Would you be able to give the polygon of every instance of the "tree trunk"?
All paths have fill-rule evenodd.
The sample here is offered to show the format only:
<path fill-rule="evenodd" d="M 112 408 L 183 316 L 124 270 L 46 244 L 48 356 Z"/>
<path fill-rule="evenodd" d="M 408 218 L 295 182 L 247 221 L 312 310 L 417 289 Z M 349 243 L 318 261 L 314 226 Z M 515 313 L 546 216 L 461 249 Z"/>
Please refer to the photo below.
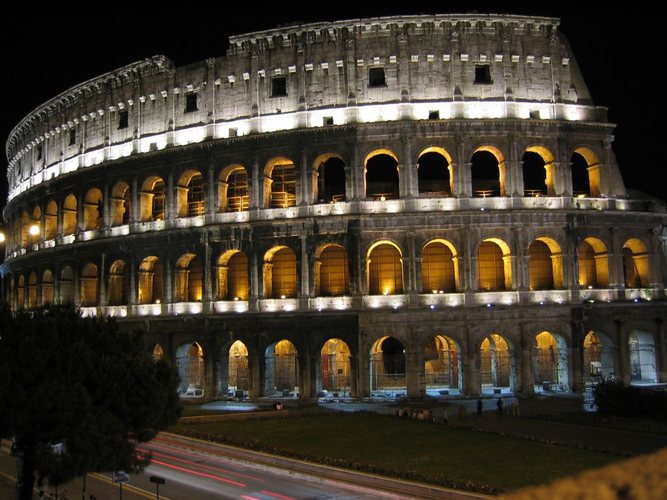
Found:
<path fill-rule="evenodd" d="M 33 455 L 26 452 L 22 459 L 21 480 L 19 495 L 19 500 L 33 500 L 33 491 L 35 478 L 34 476 L 35 468 L 35 463 Z"/>

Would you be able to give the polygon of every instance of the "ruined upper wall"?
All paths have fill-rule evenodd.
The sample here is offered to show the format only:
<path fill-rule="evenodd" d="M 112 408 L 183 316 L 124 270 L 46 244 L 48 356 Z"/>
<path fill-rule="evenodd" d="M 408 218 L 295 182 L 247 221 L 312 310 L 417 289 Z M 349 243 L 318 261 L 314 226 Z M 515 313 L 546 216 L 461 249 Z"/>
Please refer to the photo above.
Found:
<path fill-rule="evenodd" d="M 539 17 L 473 14 L 388 17 L 298 25 L 231 37 L 227 55 L 176 68 L 165 56 L 155 56 L 80 84 L 45 103 L 22 120 L 10 134 L 6 145 L 10 199 L 26 189 L 58 175 L 118 157 L 208 139 L 309 127 L 392 120 L 504 118 L 606 122 L 604 109 L 594 107 L 566 40 L 558 31 L 558 19 Z"/>

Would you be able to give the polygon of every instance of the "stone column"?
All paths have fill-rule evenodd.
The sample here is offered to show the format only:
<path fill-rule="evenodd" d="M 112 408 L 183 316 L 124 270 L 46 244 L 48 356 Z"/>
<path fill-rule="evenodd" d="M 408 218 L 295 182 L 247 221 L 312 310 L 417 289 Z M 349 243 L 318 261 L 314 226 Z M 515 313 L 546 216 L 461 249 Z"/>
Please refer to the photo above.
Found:
<path fill-rule="evenodd" d="M 519 354 L 519 370 L 521 378 L 520 387 L 520 391 L 525 394 L 530 394 L 534 393 L 534 380 L 532 366 L 531 351 L 534 343 L 533 332 L 525 327 L 525 325 L 521 325 L 520 353 Z"/>
<path fill-rule="evenodd" d="M 617 365 L 619 368 L 619 377 L 625 385 L 630 385 L 630 365 L 628 343 L 628 335 L 626 331 L 624 322 L 619 320 L 615 320 L 616 329 L 617 349 L 618 356 Z"/>
<path fill-rule="evenodd" d="M 106 270 L 106 254 L 103 252 L 100 257 L 100 266 L 98 274 L 99 280 L 99 295 L 97 303 L 98 307 L 107 305 L 107 293 Z"/>
<path fill-rule="evenodd" d="M 307 235 L 301 235 L 300 240 L 300 277 L 299 277 L 301 296 L 307 298 L 310 294 L 310 287 L 309 289 L 310 281 L 310 272 L 308 254 L 308 248 Z"/>
<path fill-rule="evenodd" d="M 424 397 L 425 393 L 422 374 L 424 367 L 424 361 L 423 350 L 419 349 L 419 345 L 415 335 L 408 335 L 409 343 L 406 347 L 405 354 L 406 388 L 408 397 L 412 399 L 420 399 Z"/>
<path fill-rule="evenodd" d="M 619 233 L 617 227 L 610 227 L 610 248 L 608 248 L 608 256 L 609 288 L 619 289 L 625 286 L 623 263 L 621 244 L 619 240 Z"/>
<path fill-rule="evenodd" d="M 516 197 L 524 196 L 524 192 L 523 175 L 521 159 L 518 156 L 516 140 L 516 136 L 510 134 L 508 137 L 508 159 L 505 163 L 505 192 L 502 194 L 502 184 L 501 187 L 501 196 L 504 195 Z"/>
<path fill-rule="evenodd" d="M 473 337 L 473 330 L 469 327 L 465 325 L 465 341 L 464 350 L 462 354 L 463 364 L 463 394 L 470 396 L 481 396 L 480 355 L 476 340 Z"/>
<path fill-rule="evenodd" d="M 667 337 L 665 320 L 660 319 L 656 319 L 657 329 L 657 347 L 656 351 L 657 357 L 658 378 L 659 382 L 663 383 L 667 382 Z"/>
<path fill-rule="evenodd" d="M 166 196 L 165 205 L 165 220 L 172 220 L 178 216 L 176 209 L 176 204 L 174 186 L 174 182 L 173 173 L 169 172 L 167 179 L 167 187 L 165 195 Z"/>
<path fill-rule="evenodd" d="M 296 204 L 299 205 L 308 205 L 312 200 L 312 196 L 310 187 L 312 187 L 309 181 L 308 170 L 308 156 L 306 151 L 302 148 L 300 157 L 299 174 L 297 195 Z"/>
<path fill-rule="evenodd" d="M 399 172 L 399 196 L 402 198 L 414 198 L 418 196 L 417 164 L 413 164 L 412 156 L 411 137 L 402 136 L 401 139 L 402 150 L 401 157 L 402 155 L 401 161 L 398 166 Z"/>
<path fill-rule="evenodd" d="M 416 241 L 415 243 L 416 236 L 414 232 L 410 232 L 407 236 L 408 244 L 408 254 L 407 265 L 402 266 L 407 270 L 407 282 L 403 293 L 417 293 L 416 268 Z"/>
<path fill-rule="evenodd" d="M 583 392 L 584 388 L 583 377 L 584 353 L 584 339 L 586 335 L 582 321 L 578 320 L 572 320 L 571 323 L 572 340 L 569 349 L 569 378 L 572 391 L 577 392 Z"/>

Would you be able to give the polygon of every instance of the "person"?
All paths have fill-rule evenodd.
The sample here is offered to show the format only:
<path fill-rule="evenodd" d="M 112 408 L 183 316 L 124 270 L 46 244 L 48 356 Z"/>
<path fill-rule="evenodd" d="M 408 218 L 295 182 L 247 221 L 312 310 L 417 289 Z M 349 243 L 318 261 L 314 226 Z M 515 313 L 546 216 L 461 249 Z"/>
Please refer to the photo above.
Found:
<path fill-rule="evenodd" d="M 518 417 L 520 416 L 520 412 L 519 401 L 517 398 L 515 398 L 512 405 L 512 413 L 514 417 Z"/>
<path fill-rule="evenodd" d="M 499 398 L 497 402 L 498 415 L 501 416 L 502 416 L 503 412 L 503 402 L 502 398 Z"/>
<path fill-rule="evenodd" d="M 477 404 L 477 414 L 478 418 L 481 418 L 482 416 L 482 400 L 480 399 L 478 399 Z"/>
<path fill-rule="evenodd" d="M 445 407 L 443 413 L 443 423 L 444 425 L 448 425 L 448 411 L 447 407 Z"/>

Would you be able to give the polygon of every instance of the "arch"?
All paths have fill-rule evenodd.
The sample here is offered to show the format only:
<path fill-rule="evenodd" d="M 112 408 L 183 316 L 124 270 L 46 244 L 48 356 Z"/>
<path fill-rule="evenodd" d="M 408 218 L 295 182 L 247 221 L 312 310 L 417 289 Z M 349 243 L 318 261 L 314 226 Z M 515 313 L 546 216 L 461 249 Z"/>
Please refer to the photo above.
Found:
<path fill-rule="evenodd" d="M 299 373 L 298 353 L 296 348 L 293 343 L 288 340 L 283 339 L 267 347 L 265 353 L 265 395 L 280 395 L 284 396 L 297 395 L 299 389 L 298 385 Z"/>
<path fill-rule="evenodd" d="M 20 223 L 21 230 L 21 248 L 27 248 L 31 241 L 30 228 L 32 224 L 32 220 L 28 212 L 24 211 L 21 215 L 21 225 Z"/>
<path fill-rule="evenodd" d="M 55 303 L 55 282 L 53 272 L 48 269 L 42 273 L 41 284 L 41 305 L 50 305 Z"/>
<path fill-rule="evenodd" d="M 83 212 L 83 230 L 92 230 L 99 229 L 102 225 L 103 199 L 103 195 L 100 189 L 96 188 L 92 188 L 87 191 L 84 199 Z"/>
<path fill-rule="evenodd" d="M 623 256 L 624 281 L 626 288 L 637 288 L 649 286 L 649 264 L 650 260 L 647 248 L 642 240 L 635 238 L 631 238 L 624 243 L 622 252 Z"/>
<path fill-rule="evenodd" d="M 31 223 L 29 229 L 30 239 L 30 243 L 33 244 L 37 243 L 43 235 L 42 224 L 42 212 L 40 207 L 36 206 L 33 210 Z M 33 226 L 34 226 L 38 229 L 34 230 Z"/>
<path fill-rule="evenodd" d="M 118 226 L 129 223 L 131 219 L 131 191 L 128 183 L 123 181 L 122 181 L 115 184 L 112 189 L 111 210 L 111 220 L 112 226 Z"/>
<path fill-rule="evenodd" d="M 249 296 L 248 258 L 244 253 L 238 250 L 230 250 L 219 256 L 217 268 L 217 300 L 247 300 Z"/>
<path fill-rule="evenodd" d="M 514 391 L 515 381 L 514 350 L 506 338 L 501 335 L 496 333 L 492 333 L 484 338 L 480 346 L 480 375 L 483 393 L 496 389 Z"/>
<path fill-rule="evenodd" d="M 180 377 L 179 392 L 182 396 L 204 396 L 203 392 L 205 385 L 205 365 L 203 349 L 199 343 L 195 342 L 189 344 L 184 344 L 179 347 L 176 352 L 176 366 Z"/>
<path fill-rule="evenodd" d="M 206 186 L 202 174 L 197 170 L 190 169 L 184 172 L 179 179 L 175 191 L 176 212 L 178 217 L 190 217 L 203 215 L 205 210 Z"/>
<path fill-rule="evenodd" d="M 218 189 L 219 205 L 222 211 L 234 212 L 245 211 L 249 209 L 250 199 L 248 176 L 246 168 L 240 164 L 233 164 L 224 168 L 221 173 L 219 178 Z"/>
<path fill-rule="evenodd" d="M 561 336 L 553 334 L 547 331 L 543 331 L 535 337 L 531 355 L 533 364 L 535 389 L 537 391 L 546 390 L 550 391 L 557 390 L 562 391 L 568 389 L 568 352 L 566 342 Z"/>
<path fill-rule="evenodd" d="M 605 288 L 609 286 L 609 272 L 607 246 L 600 240 L 593 237 L 587 237 L 579 243 L 578 252 L 579 286 L 586 288 Z"/>
<path fill-rule="evenodd" d="M 73 194 L 69 194 L 65 199 L 63 203 L 62 214 L 63 236 L 74 234 L 77 230 L 78 221 L 77 220 L 77 198 Z"/>
<path fill-rule="evenodd" d="M 422 273 L 423 293 L 440 293 L 455 292 L 459 287 L 459 276 L 458 255 L 456 249 L 448 240 L 437 239 L 429 242 L 425 245 L 422 251 Z"/>
<path fill-rule="evenodd" d="M 371 295 L 391 295 L 403 293 L 403 267 L 402 254 L 398 246 L 391 242 L 387 241 L 381 241 L 375 243 L 369 248 L 366 260 L 368 285 L 368 293 Z"/>
<path fill-rule="evenodd" d="M 296 206 L 296 190 L 297 186 L 296 173 L 296 168 L 293 161 L 285 157 L 276 157 L 267 162 L 264 170 L 265 174 L 265 206 L 272 208 L 284 208 Z"/>
<path fill-rule="evenodd" d="M 27 305 L 27 308 L 34 308 L 38 306 L 38 298 L 37 287 L 38 281 L 36 272 L 32 271 L 29 275 L 28 282 Z"/>
<path fill-rule="evenodd" d="M 264 296 L 268 298 L 293 298 L 297 296 L 297 287 L 298 283 L 297 274 L 297 265 L 296 256 L 293 250 L 286 246 L 276 246 L 271 249 L 265 254 L 263 274 L 264 280 Z"/>
<path fill-rule="evenodd" d="M 573 153 L 571 159 L 572 191 L 574 196 L 600 196 L 600 162 L 597 155 L 589 148 L 585 147 L 578 147 Z"/>
<path fill-rule="evenodd" d="M 340 155 L 333 153 L 327 153 L 317 157 L 314 163 L 314 167 L 315 183 L 314 181 L 315 194 L 314 198 L 317 203 L 329 203 L 345 201 L 346 197 L 346 186 L 345 163 Z"/>
<path fill-rule="evenodd" d="M 122 260 L 116 260 L 110 265 L 109 276 L 108 299 L 109 306 L 127 305 L 129 301 L 129 283 L 126 263 Z"/>
<path fill-rule="evenodd" d="M 351 386 L 351 369 L 350 360 L 351 352 L 347 343 L 338 338 L 331 338 L 325 342 L 320 351 L 320 374 L 318 391 L 329 391 L 334 397 L 338 397 L 341 392 L 343 396 L 350 392 Z"/>
<path fill-rule="evenodd" d="M 376 341 L 371 348 L 370 365 L 370 388 L 372 396 L 386 396 L 390 395 L 395 396 L 405 393 L 406 387 L 406 372 L 405 349 L 402 343 L 394 337 L 388 336 L 384 336 Z"/>
<path fill-rule="evenodd" d="M 174 291 L 174 302 L 198 302 L 202 300 L 203 294 L 203 267 L 200 260 L 196 254 L 192 253 L 186 253 L 177 260 L 175 268 Z"/>
<path fill-rule="evenodd" d="M 583 376 L 583 380 L 588 383 L 601 378 L 607 379 L 614 376 L 616 372 L 615 361 L 616 356 L 613 342 L 605 335 L 600 332 L 589 331 L 584 339 L 583 346 L 584 353 Z"/>
<path fill-rule="evenodd" d="M 550 150 L 543 146 L 536 145 L 527 147 L 522 158 L 522 164 L 524 188 L 524 196 L 540 196 L 547 195 L 551 196 L 555 195 L 555 159 Z"/>
<path fill-rule="evenodd" d="M 347 251 L 342 245 L 330 243 L 322 246 L 316 254 L 315 259 L 314 279 L 315 287 L 315 295 L 320 296 L 339 296 L 349 294 L 349 264 L 347 255 Z"/>
<path fill-rule="evenodd" d="M 164 359 L 165 355 L 165 353 L 163 347 L 158 343 L 156 343 L 153 348 L 152 353 L 152 358 L 154 362 L 157 362 Z"/>
<path fill-rule="evenodd" d="M 144 304 L 161 303 L 163 300 L 163 267 L 161 261 L 155 256 L 148 256 L 143 259 L 139 267 L 139 273 L 137 285 L 138 291 L 137 297 L 139 304 Z"/>
<path fill-rule="evenodd" d="M 50 200 L 47 204 L 45 213 L 44 218 L 44 240 L 50 240 L 56 238 L 57 234 L 57 228 L 58 206 L 55 200 Z"/>
<path fill-rule="evenodd" d="M 72 269 L 70 266 L 66 266 L 60 270 L 59 287 L 59 291 L 60 303 L 65 304 L 73 304 L 75 300 L 74 291 L 74 274 Z"/>
<path fill-rule="evenodd" d="M 485 145 L 477 148 L 473 153 L 471 157 L 471 172 L 472 192 L 474 197 L 481 197 L 506 196 L 506 185 L 505 183 L 506 173 L 504 156 L 498 148 L 489 145 Z"/>
<path fill-rule="evenodd" d="M 226 377 L 226 383 L 223 387 L 223 392 L 230 396 L 240 397 L 241 398 L 247 396 L 250 388 L 250 383 L 248 359 L 248 350 L 243 342 L 237 340 L 231 345 L 227 354 L 227 364 Z"/>
<path fill-rule="evenodd" d="M 98 271 L 98 266 L 92 263 L 86 263 L 82 268 L 80 279 L 80 299 L 82 307 L 93 307 L 98 305 L 99 294 Z"/>
<path fill-rule="evenodd" d="M 398 158 L 393 152 L 387 149 L 376 149 L 367 155 L 364 161 L 365 183 L 366 198 L 377 200 L 397 199 L 400 197 L 399 190 L 399 177 Z"/>
<path fill-rule="evenodd" d="M 656 356 L 655 342 L 652 334 L 647 332 L 639 331 L 633 331 L 628 338 L 628 352 L 630 367 L 630 376 L 631 384 L 636 385 L 657 383 Z"/>
<path fill-rule="evenodd" d="M 555 240 L 545 237 L 540 237 L 531 242 L 528 249 L 530 286 L 530 290 L 545 290 L 563 288 L 563 257 L 560 250 L 560 246 Z"/>
<path fill-rule="evenodd" d="M 438 197 L 451 196 L 453 188 L 452 162 L 451 157 L 445 149 L 438 147 L 429 147 L 422 151 L 418 157 L 418 188 L 419 196 L 424 197 Z"/>
<path fill-rule="evenodd" d="M 26 307 L 26 291 L 25 276 L 21 273 L 16 280 L 16 307 L 18 310 L 22 309 Z"/>
<path fill-rule="evenodd" d="M 426 394 L 435 396 L 457 394 L 463 386 L 462 374 L 461 354 L 459 346 L 452 338 L 442 335 L 429 338 L 424 348 L 424 370 Z"/>
<path fill-rule="evenodd" d="M 510 249 L 508 245 L 502 240 L 497 238 L 487 238 L 481 242 L 477 252 L 478 272 L 479 290 L 494 291 L 510 290 L 513 288 L 512 281 L 512 273 Z"/>
<path fill-rule="evenodd" d="M 139 194 L 140 200 L 140 221 L 146 221 L 163 220 L 165 216 L 166 197 L 164 180 L 161 177 L 153 175 L 145 179 Z"/>

